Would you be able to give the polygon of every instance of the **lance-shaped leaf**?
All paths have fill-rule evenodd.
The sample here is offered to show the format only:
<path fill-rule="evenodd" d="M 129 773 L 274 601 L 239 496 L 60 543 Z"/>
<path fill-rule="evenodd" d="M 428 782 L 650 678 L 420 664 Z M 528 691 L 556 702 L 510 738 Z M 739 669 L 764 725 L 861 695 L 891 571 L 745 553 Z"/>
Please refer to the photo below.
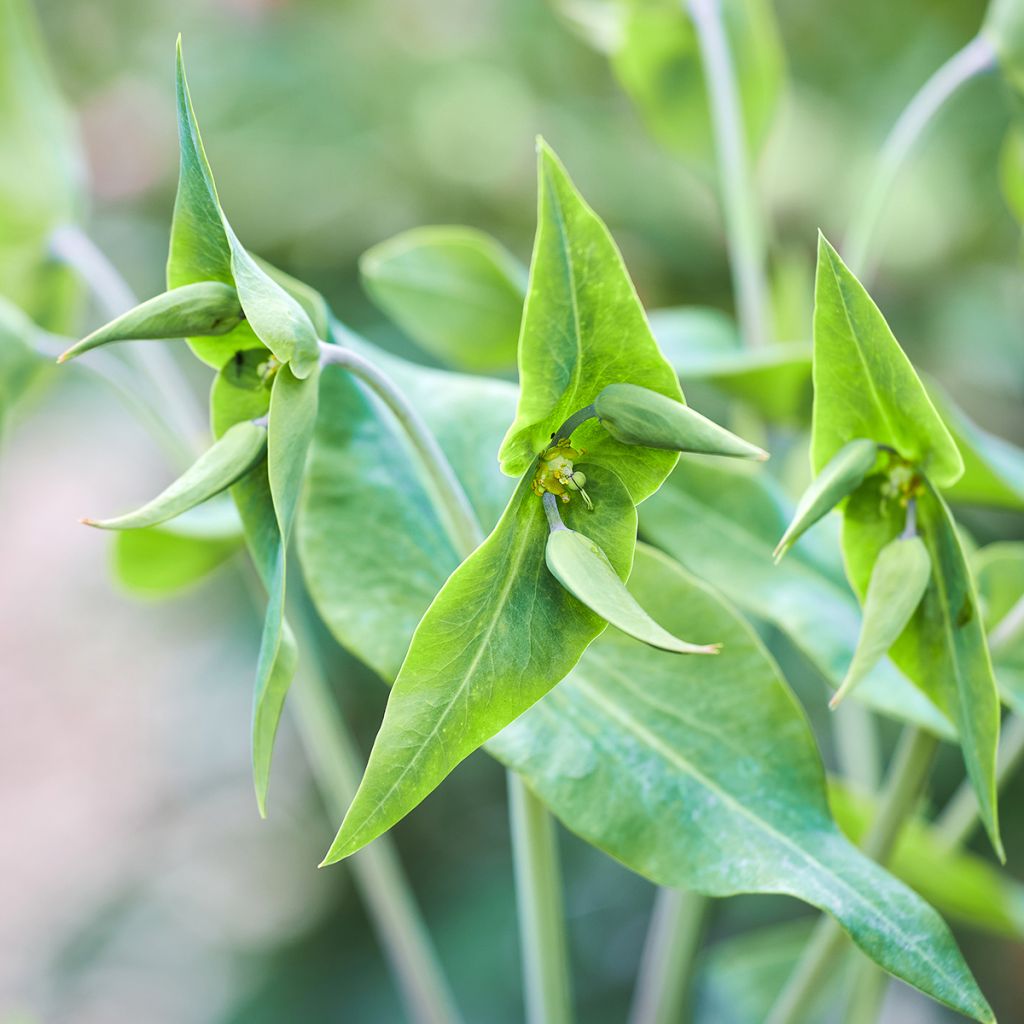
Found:
<path fill-rule="evenodd" d="M 987 1020 L 982 1001 L 945 927 L 929 908 L 840 837 L 827 814 L 821 763 L 804 718 L 760 644 L 732 610 L 705 587 L 641 544 L 629 586 L 637 599 L 667 625 L 724 639 L 724 652 L 715 659 L 684 659 L 643 646 L 610 629 L 585 652 L 575 672 L 486 746 L 491 753 L 519 771 L 569 828 L 655 881 L 723 895 L 742 891 L 787 892 L 837 913 L 862 947 L 900 977 Z M 457 561 L 408 464 L 389 458 L 371 480 L 376 429 L 370 421 L 383 410 L 339 370 L 324 372 L 323 415 L 331 430 L 318 426 L 309 493 L 300 521 L 305 569 L 315 566 L 324 578 L 344 577 L 354 557 L 361 568 L 316 604 L 350 649 L 382 670 L 398 666 L 416 618 L 407 607 L 410 589 L 425 602 Z M 375 577 L 367 550 L 390 543 L 394 510 L 409 502 L 427 530 L 415 554 L 415 570 L 407 581 L 387 570 L 388 554 L 379 554 L 382 572 Z M 523 615 L 533 611 L 532 646 L 540 657 L 559 650 L 558 636 L 542 602 L 520 604 Z M 363 509 L 359 533 L 342 530 L 350 510 L 331 486 L 334 471 L 354 462 L 350 477 Z M 594 518 L 572 501 L 564 511 L 572 526 L 588 530 Z M 444 390 L 444 375 L 425 370 L 430 387 L 416 393 L 416 402 Z M 769 522 L 759 561 L 772 573 L 768 553 L 779 526 Z M 500 569 L 480 582 L 481 594 L 502 581 Z M 442 434 L 443 403 L 429 407 Z M 801 545 L 779 573 L 786 574 L 801 559 Z M 502 653 L 510 650 L 512 637 L 498 629 Z M 483 415 L 496 396 L 476 396 Z M 457 415 L 462 417 L 474 398 L 468 391 Z M 406 544 L 394 557 L 405 558 L 413 549 Z M 856 634 L 856 610 L 850 612 L 852 636 Z M 591 468 L 596 498 L 599 468 Z"/>
<path fill-rule="evenodd" d="M 930 578 L 931 566 L 927 547 L 919 536 L 900 536 L 883 547 L 872 570 L 864 601 L 863 622 L 856 652 L 841 686 L 830 700 L 830 707 L 835 708 L 844 697 L 853 690 L 886 654 L 901 634 L 920 603 Z"/>
<path fill-rule="evenodd" d="M 219 369 L 238 351 L 252 347 L 253 338 L 266 345 L 281 362 L 290 363 L 294 374 L 302 379 L 310 375 L 319 363 L 317 332 L 304 308 L 241 246 L 221 208 L 214 180 L 202 143 L 187 84 L 179 36 L 177 51 L 177 96 L 180 161 L 179 181 L 172 225 L 167 274 L 170 289 L 205 281 L 218 281 L 235 287 L 247 321 L 221 337 L 189 337 L 190 344 L 201 359 Z"/>
<path fill-rule="evenodd" d="M 677 376 L 659 351 L 618 250 L 607 228 L 582 198 L 554 153 L 541 140 L 538 144 L 538 222 L 519 344 L 520 399 L 516 417 L 499 452 L 502 469 L 511 476 L 523 475 L 565 420 L 591 403 L 609 383 L 634 383 L 682 402 Z M 586 449 L 588 462 L 606 465 L 622 479 L 637 503 L 656 489 L 678 459 L 674 453 L 624 446 L 591 420 L 573 432 L 573 447 Z"/>
<path fill-rule="evenodd" d="M 878 456 L 878 446 L 873 440 L 857 439 L 846 443 L 823 467 L 799 500 L 793 518 L 773 552 L 773 558 L 777 563 L 803 533 L 852 493 L 860 485 L 876 463 Z"/>
<path fill-rule="evenodd" d="M 610 624 L 637 640 L 663 650 L 684 654 L 717 654 L 720 647 L 716 644 L 699 645 L 681 640 L 663 628 L 640 606 L 624 584 L 601 548 L 588 537 L 559 525 L 549 535 L 545 551 L 546 564 L 551 572 L 567 591 Z"/>
<path fill-rule="evenodd" d="M 93 332 L 72 346 L 57 359 L 63 363 L 88 351 L 110 343 L 129 340 L 181 338 L 198 335 L 217 335 L 230 333 L 245 317 L 234 288 L 221 282 L 205 281 L 172 289 L 143 303 Z"/>
<path fill-rule="evenodd" d="M 606 622 L 567 592 L 547 570 L 543 556 L 549 530 L 541 501 L 533 492 L 529 475 L 520 484 L 493 533 L 448 579 L 421 620 L 396 680 L 362 782 L 324 863 L 331 863 L 352 854 L 387 829 L 425 798 L 460 761 L 538 700 L 568 673 L 591 641 L 605 628 Z M 636 532 L 635 510 L 629 494 L 614 474 L 600 466 L 585 466 L 594 506 L 592 513 L 580 502 L 570 502 L 565 511 L 570 526 L 585 533 L 605 551 L 619 577 L 628 576 Z"/>
<path fill-rule="evenodd" d="M 975 587 L 953 517 L 937 490 L 925 479 L 916 500 L 918 531 L 928 549 L 932 572 L 927 589 L 910 623 L 890 650 L 890 657 L 957 726 L 965 765 L 979 803 L 980 814 L 996 852 L 1003 857 L 998 827 L 995 769 L 1000 717 L 999 701 Z M 878 555 L 903 529 L 905 515 L 898 501 L 885 497 L 886 477 L 880 474 L 868 478 L 845 507 L 842 540 L 847 568 L 855 590 L 864 597 Z"/>
<path fill-rule="evenodd" d="M 812 420 L 811 460 L 814 471 L 819 473 L 844 445 L 863 437 L 891 447 L 903 458 L 921 467 L 938 486 L 946 487 L 954 483 L 964 471 L 959 451 L 877 306 L 823 235 L 819 237 L 814 319 L 814 402 Z"/>
<path fill-rule="evenodd" d="M 459 368 L 483 372 L 508 369 L 514 366 L 527 278 L 526 269 L 491 236 L 466 227 L 424 227 L 410 230 L 371 248 L 360 259 L 361 277 L 371 298 L 419 345 L 446 363 Z"/>
<path fill-rule="evenodd" d="M 267 445 L 267 428 L 261 424 L 249 421 L 234 424 L 179 478 L 154 499 L 137 510 L 118 517 L 104 520 L 83 519 L 84 523 L 101 529 L 126 530 L 153 526 L 174 518 L 225 490 L 236 482 L 263 456 Z"/>
<path fill-rule="evenodd" d="M 682 403 L 640 386 L 617 382 L 604 388 L 594 401 L 594 409 L 601 423 L 612 436 L 624 444 L 676 451 L 766 460 L 768 453 L 726 430 Z"/>

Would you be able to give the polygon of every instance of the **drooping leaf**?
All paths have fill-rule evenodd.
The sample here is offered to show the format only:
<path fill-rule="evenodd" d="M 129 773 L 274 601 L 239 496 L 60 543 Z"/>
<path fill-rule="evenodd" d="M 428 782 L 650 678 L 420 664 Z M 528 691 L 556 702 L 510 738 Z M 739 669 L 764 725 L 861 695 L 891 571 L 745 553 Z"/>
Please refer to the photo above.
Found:
<path fill-rule="evenodd" d="M 811 447 L 811 463 L 817 474 L 846 443 L 860 437 L 892 447 L 903 459 L 920 466 L 939 487 L 950 487 L 963 473 L 963 463 L 955 444 L 877 306 L 825 238 L 820 235 L 814 316 L 814 400 Z"/>
<path fill-rule="evenodd" d="M 0 0 L 0 296 L 11 301 L 49 330 L 66 330 L 76 290 L 72 274 L 48 254 L 50 235 L 59 226 L 74 222 L 83 212 L 83 163 L 69 114 L 59 94 L 29 0 Z"/>
<path fill-rule="evenodd" d="M 543 560 L 548 528 L 541 500 L 533 493 L 531 477 L 524 477 L 492 534 L 448 579 L 421 620 L 396 680 L 362 782 L 324 863 L 331 863 L 350 855 L 390 827 L 427 796 L 460 761 L 529 707 L 568 673 L 591 641 L 605 628 L 605 621 L 574 598 L 551 576 Z M 614 474 L 598 465 L 585 465 L 594 511 L 575 501 L 564 507 L 569 526 L 584 533 L 602 548 L 620 577 L 628 576 L 636 530 L 635 510 L 630 496 Z"/>
<path fill-rule="evenodd" d="M 854 654 L 861 621 L 856 598 L 841 575 L 827 567 L 810 543 L 818 539 L 811 535 L 797 543 L 785 561 L 776 566 L 771 562 L 772 547 L 793 513 L 791 504 L 765 473 L 749 473 L 746 466 L 722 460 L 682 460 L 661 490 L 641 507 L 641 533 L 700 578 L 709 581 L 742 610 L 781 629 L 833 687 L 838 687 Z M 948 718 L 886 659 L 859 685 L 854 698 L 889 716 L 916 723 L 943 737 L 956 736 Z"/>
<path fill-rule="evenodd" d="M 684 654 L 717 654 L 720 646 L 714 644 L 699 645 L 681 640 L 664 629 L 641 607 L 630 593 L 600 547 L 585 535 L 559 526 L 549 534 L 545 552 L 546 563 L 552 574 L 566 590 L 611 625 L 637 640 L 663 650 Z"/>
<path fill-rule="evenodd" d="M 927 547 L 919 536 L 899 536 L 881 549 L 872 570 L 865 597 L 862 629 L 855 654 L 842 684 L 830 701 L 830 707 L 834 707 L 859 684 L 889 650 L 904 629 L 920 603 L 931 575 L 931 565 Z"/>
<path fill-rule="evenodd" d="M 246 473 L 265 452 L 267 443 L 267 427 L 251 421 L 242 421 L 231 426 L 186 472 L 154 499 L 137 510 L 115 518 L 103 520 L 82 520 L 87 524 L 98 528 L 116 530 L 128 530 L 154 526 L 176 517 L 227 489 Z"/>
<path fill-rule="evenodd" d="M 527 277 L 525 268 L 492 237 L 476 230 L 463 227 L 426 227 L 409 230 L 366 251 L 360 261 L 360 271 L 366 289 L 375 303 L 424 349 L 453 367 L 481 372 L 505 370 L 514 367 Z"/>
<path fill-rule="evenodd" d="M 541 141 L 538 145 L 538 223 L 519 347 L 520 399 L 516 417 L 503 442 L 500 455 L 502 469 L 511 476 L 521 476 L 548 445 L 552 434 L 573 414 L 591 404 L 604 387 L 612 383 L 634 383 L 682 402 L 677 376 L 659 352 L 619 252 L 605 225 L 583 200 L 553 152 Z M 654 491 L 678 459 L 674 453 L 632 448 L 614 440 L 592 420 L 573 433 L 573 447 L 585 449 L 589 462 L 607 466 L 624 482 L 637 503 Z"/>
<path fill-rule="evenodd" d="M 242 321 L 243 314 L 235 288 L 220 282 L 207 281 L 176 288 L 150 299 L 98 329 L 69 348 L 59 357 L 58 362 L 66 362 L 88 351 L 110 343 L 128 340 L 177 338 L 195 335 L 217 335 L 229 333 Z"/>
<path fill-rule="evenodd" d="M 625 382 L 606 386 L 595 399 L 594 408 L 600 422 L 613 437 L 624 444 L 684 452 L 720 455 L 764 461 L 768 458 L 768 452 L 744 440 L 683 404 L 649 389 Z"/>
<path fill-rule="evenodd" d="M 777 563 L 803 533 L 857 489 L 874 466 L 878 457 L 878 445 L 873 441 L 862 438 L 848 442 L 826 463 L 799 500 L 793 518 L 773 552 L 773 558 Z"/>
<path fill-rule="evenodd" d="M 158 526 L 118 533 L 114 540 L 113 551 L 114 573 L 118 581 L 138 596 L 165 597 L 203 579 L 239 551 L 242 545 L 242 531 L 237 512 L 228 497 L 210 501 Z"/>
<path fill-rule="evenodd" d="M 213 177 L 203 146 L 188 89 L 179 37 L 177 51 L 177 95 L 180 160 L 179 182 L 172 223 L 167 273 L 169 289 L 202 282 L 217 281 L 235 287 L 247 320 L 220 337 L 192 337 L 188 339 L 198 357 L 218 370 L 237 352 L 252 347 L 255 339 L 266 346 L 282 362 L 290 363 L 296 376 L 304 378 L 311 374 L 319 362 L 317 332 L 304 308 L 241 246 L 221 208 Z"/>
<path fill-rule="evenodd" d="M 932 567 L 930 582 L 911 621 L 889 652 L 893 661 L 956 724 L 967 771 L 979 801 L 980 813 L 996 852 L 1002 856 L 996 804 L 995 761 L 999 730 L 999 701 L 975 587 L 954 520 L 940 494 L 925 480 L 916 500 L 918 532 L 926 544 Z M 880 550 L 903 530 L 905 513 L 897 500 L 884 497 L 885 475 L 870 476 L 848 502 L 844 514 L 842 541 L 847 568 L 855 590 L 863 597 Z"/>

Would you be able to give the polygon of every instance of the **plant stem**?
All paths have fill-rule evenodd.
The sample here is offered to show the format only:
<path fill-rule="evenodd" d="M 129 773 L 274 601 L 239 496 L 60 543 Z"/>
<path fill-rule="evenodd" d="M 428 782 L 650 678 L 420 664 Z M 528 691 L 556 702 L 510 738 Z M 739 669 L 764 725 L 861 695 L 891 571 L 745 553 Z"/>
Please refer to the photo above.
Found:
<path fill-rule="evenodd" d="M 518 912 L 520 925 L 527 1024 L 567 1024 L 572 1018 L 572 1003 L 556 833 L 553 819 L 544 806 L 515 772 L 507 772 Z"/>
<path fill-rule="evenodd" d="M 978 75 L 994 67 L 996 58 L 994 47 L 986 36 L 980 34 L 968 43 L 937 70 L 925 83 L 903 111 L 883 144 L 874 175 L 845 239 L 844 251 L 849 267 L 864 280 L 870 277 L 872 270 L 873 248 L 878 227 L 893 185 L 906 159 L 921 136 L 944 105 L 968 82 Z"/>
<path fill-rule="evenodd" d="M 743 115 L 732 61 L 721 15 L 720 0 L 681 0 L 692 19 L 698 39 L 709 100 L 723 213 L 738 320 L 745 343 L 751 347 L 761 346 L 769 340 L 769 307 L 766 274 L 766 245 L 746 143 Z"/>
<path fill-rule="evenodd" d="M 653 912 L 645 943 L 628 1024 L 676 1024 L 683 1020 L 692 974 L 693 961 L 699 945 L 710 903 L 707 897 L 695 892 L 661 888 L 657 893 Z"/>
<path fill-rule="evenodd" d="M 938 743 L 934 736 L 915 727 L 907 726 L 890 766 L 876 816 L 861 844 L 864 853 L 884 866 L 890 856 L 903 824 L 910 814 L 924 787 Z M 831 917 L 823 917 L 815 929 L 802 956 L 770 1013 L 767 1024 L 794 1024 L 803 1019 L 810 1001 L 821 985 L 831 973 L 847 941 L 845 933 Z"/>
<path fill-rule="evenodd" d="M 877 1024 L 889 983 L 889 975 L 870 960 L 862 957 L 856 964 L 853 973 L 851 997 L 844 1024 Z"/>
<path fill-rule="evenodd" d="M 571 1019 L 570 975 L 554 821 L 542 804 L 514 772 L 508 772 L 509 805 L 526 996 L 530 1024 L 564 1024 Z M 432 432 L 386 374 L 347 347 L 321 342 L 321 363 L 342 366 L 365 383 L 392 411 L 417 453 L 435 494 L 435 505 L 447 521 L 448 532 L 459 555 L 464 559 L 480 545 L 484 533 L 458 478 Z"/>
<path fill-rule="evenodd" d="M 843 777 L 867 792 L 876 793 L 880 783 L 878 737 L 871 711 L 863 704 L 856 700 L 841 701 L 835 708 L 832 717 L 832 727 L 837 762 Z"/>

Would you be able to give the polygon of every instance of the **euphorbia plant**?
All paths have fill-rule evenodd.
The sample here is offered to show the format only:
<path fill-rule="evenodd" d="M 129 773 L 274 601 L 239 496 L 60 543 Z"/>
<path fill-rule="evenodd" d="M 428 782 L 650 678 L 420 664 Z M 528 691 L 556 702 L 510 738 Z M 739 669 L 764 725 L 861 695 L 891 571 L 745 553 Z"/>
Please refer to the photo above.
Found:
<path fill-rule="evenodd" d="M 164 492 L 132 513 L 87 523 L 116 532 L 173 528 L 230 492 L 252 560 L 268 594 L 256 676 L 251 733 L 257 807 L 265 814 L 274 739 L 302 648 L 285 617 L 302 626 L 292 549 L 317 612 L 336 639 L 393 687 L 359 787 L 334 788 L 341 828 L 322 863 L 379 855 L 387 832 L 481 745 L 508 767 L 530 1019 L 561 1022 L 572 1014 L 550 812 L 569 829 L 663 888 L 636 1001 L 637 1024 L 676 1016 L 692 949 L 663 940 L 699 919 L 702 896 L 787 893 L 828 913 L 771 1014 L 780 1023 L 808 1014 L 847 935 L 879 967 L 979 1022 L 994 1019 L 944 922 L 914 889 L 955 913 L 956 901 L 910 858 L 889 860 L 924 788 L 937 737 L 958 741 L 983 821 L 1001 857 L 996 802 L 999 703 L 978 587 L 943 491 L 1018 495 L 967 421 L 935 405 L 864 288 L 824 237 L 819 241 L 812 356 L 769 342 L 759 230 L 744 152 L 762 119 L 730 77 L 729 40 L 767 14 L 762 4 L 717 6 L 693 0 L 693 26 L 676 6 L 629 9 L 617 69 L 656 125 L 667 123 L 647 74 L 662 60 L 693 63 L 696 44 L 706 73 L 744 332 L 752 350 L 705 364 L 708 380 L 770 419 L 799 423 L 798 388 L 814 380 L 810 450 L 815 479 L 795 510 L 756 466 L 767 453 L 686 405 L 681 387 L 692 353 L 666 335 L 666 359 L 610 233 L 546 142 L 538 143 L 538 217 L 528 277 L 499 244 L 468 230 L 424 230 L 374 248 L 362 264 L 372 294 L 434 353 L 470 369 L 499 369 L 518 309 L 518 389 L 508 381 L 417 365 L 385 352 L 345 327 L 317 292 L 252 255 L 235 234 L 218 197 L 178 53 L 179 184 L 171 227 L 166 289 L 69 346 L 59 360 L 101 361 L 105 345 L 181 336 L 215 373 L 210 396 L 211 443 Z M 860 715 L 870 707 L 911 724 L 877 794 L 826 781 L 815 739 L 774 658 L 741 612 L 782 630 Z M 366 872 L 361 885 L 417 1020 L 456 1017 L 414 916 L 390 908 L 381 887 L 405 885 L 398 873 Z M 304 709 L 311 757 L 330 787 L 345 736 L 320 727 L 334 714 L 321 695 Z M 846 572 L 864 605 L 863 624 L 828 555 L 801 536 L 841 505 Z M 949 872 L 966 870 L 939 833 L 918 824 L 917 849 L 942 852 Z M 489 351 L 473 351 L 472 321 L 486 307 L 480 337 L 498 339 Z M 671 27 L 655 60 L 650 25 Z M 199 549 L 212 540 L 199 529 L 178 539 Z M 425 296 L 418 268 L 432 268 L 435 291 Z M 33 327 L 14 317 L 19 333 L 38 343 Z"/>

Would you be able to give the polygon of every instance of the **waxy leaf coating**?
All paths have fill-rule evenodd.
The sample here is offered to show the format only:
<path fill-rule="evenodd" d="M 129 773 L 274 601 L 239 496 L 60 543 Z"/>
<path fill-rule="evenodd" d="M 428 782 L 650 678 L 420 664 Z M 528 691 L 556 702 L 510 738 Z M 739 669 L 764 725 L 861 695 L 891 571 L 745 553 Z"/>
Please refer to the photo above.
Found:
<path fill-rule="evenodd" d="M 133 512 L 107 520 L 82 520 L 89 525 L 103 529 L 124 530 L 153 526 L 174 518 L 225 490 L 236 482 L 263 456 L 267 445 L 267 427 L 248 421 L 233 425 L 180 477 L 152 501 Z"/>
<path fill-rule="evenodd" d="M 654 621 L 629 592 L 600 547 L 584 535 L 563 527 L 551 531 L 545 548 L 545 560 L 550 571 L 566 590 L 613 626 L 637 640 L 663 650 L 685 654 L 718 654 L 718 645 L 699 645 L 684 641 L 674 636 Z"/>
<path fill-rule="evenodd" d="M 951 486 L 963 473 L 963 462 L 955 444 L 876 304 L 825 238 L 819 237 L 814 316 L 814 401 L 812 419 L 811 461 L 814 472 L 818 474 L 843 446 L 855 439 L 866 438 L 894 449 L 902 458 L 922 468 L 939 487 Z"/>
<path fill-rule="evenodd" d="M 181 338 L 197 335 L 219 335 L 229 333 L 245 318 L 235 288 L 221 282 L 205 281 L 172 289 L 144 302 L 88 335 L 63 353 L 57 361 L 63 363 L 88 351 L 110 343 L 131 340 Z"/>
<path fill-rule="evenodd" d="M 878 445 L 873 441 L 865 439 L 856 439 L 843 446 L 820 471 L 798 502 L 793 518 L 772 554 L 777 563 L 802 534 L 860 486 L 877 461 L 878 455 Z"/>
<path fill-rule="evenodd" d="M 880 552 L 873 568 L 865 597 L 862 629 L 854 657 L 841 685 L 830 701 L 830 707 L 834 707 L 859 684 L 889 650 L 901 634 L 920 603 L 930 578 L 931 565 L 927 547 L 919 536 L 901 537 L 889 542 Z"/>
<path fill-rule="evenodd" d="M 519 344 L 520 398 L 516 417 L 503 442 L 499 458 L 504 472 L 520 477 L 548 445 L 552 435 L 572 415 L 589 405 L 609 383 L 635 383 L 678 401 L 683 401 L 676 373 L 660 353 L 621 256 L 606 226 L 584 201 L 555 155 L 542 140 L 538 145 L 538 222 Z M 591 420 L 573 433 L 573 447 L 586 450 L 588 462 L 605 465 L 620 477 L 637 503 L 655 490 L 678 459 L 674 453 L 624 446 Z"/>
<path fill-rule="evenodd" d="M 733 434 L 681 402 L 633 384 L 621 383 L 607 386 L 595 399 L 594 408 L 601 423 L 613 437 L 625 444 L 676 451 L 766 460 L 769 453 Z"/>

